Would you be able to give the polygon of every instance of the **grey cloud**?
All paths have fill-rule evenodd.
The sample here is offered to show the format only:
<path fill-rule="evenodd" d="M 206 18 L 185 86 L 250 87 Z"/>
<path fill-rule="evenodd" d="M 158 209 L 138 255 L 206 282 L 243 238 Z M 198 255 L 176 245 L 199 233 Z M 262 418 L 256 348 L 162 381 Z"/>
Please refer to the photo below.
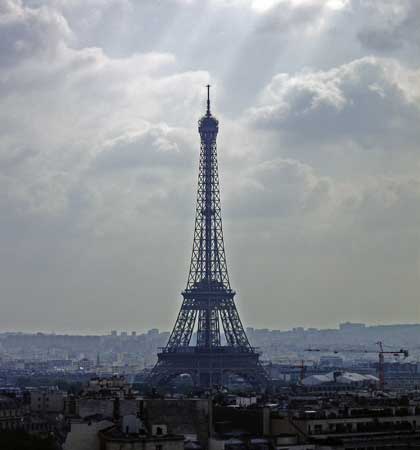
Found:
<path fill-rule="evenodd" d="M 275 5 L 262 15 L 256 26 L 257 33 L 274 33 L 280 36 L 288 32 L 301 33 L 306 27 L 316 26 L 318 20 L 322 18 L 322 14 L 325 9 L 325 2 L 316 1 L 311 3 L 295 4 L 289 0 Z"/>
<path fill-rule="evenodd" d="M 384 28 L 386 29 L 365 29 L 361 30 L 358 34 L 358 38 L 363 45 L 368 48 L 382 52 L 383 51 L 392 51 L 401 48 L 402 45 L 401 38 L 396 35 L 397 34 L 395 30 L 391 30 Z"/>
<path fill-rule="evenodd" d="M 126 166 L 143 157 L 143 163 L 154 164 L 153 160 L 159 153 L 166 152 L 163 160 L 169 168 L 176 161 L 181 161 L 188 146 L 189 137 L 165 123 L 196 119 L 195 114 L 188 110 L 190 104 L 196 105 L 199 93 L 209 76 L 204 72 L 180 72 L 175 69 L 173 55 L 159 53 L 135 54 L 125 58 L 111 58 L 99 48 L 73 48 L 58 36 L 49 34 L 49 29 L 40 27 L 39 32 L 51 46 L 57 45 L 57 50 L 52 56 L 34 52 L 25 56 L 25 60 L 15 60 L 1 80 L 2 107 L 0 111 L 3 132 L 1 138 L 0 161 L 3 165 L 1 201 L 5 201 L 4 208 L 19 212 L 22 218 L 34 215 L 41 221 L 48 221 L 49 217 L 71 214 L 76 227 L 78 219 L 85 228 L 88 221 L 92 230 L 96 226 L 91 220 L 95 213 L 84 219 L 88 204 L 91 209 L 101 208 L 102 197 L 95 186 L 97 179 L 87 181 L 92 174 L 88 169 L 102 164 L 102 170 Z M 59 13 L 47 6 L 27 7 L 16 1 L 8 3 L 7 20 L 29 22 L 44 15 L 56 17 Z M 150 123 L 148 136 L 138 137 L 139 148 L 135 147 L 136 136 L 130 138 L 127 130 L 138 130 L 139 124 Z M 115 208 L 118 204 L 117 188 L 112 199 Z M 86 185 L 86 193 L 81 193 L 77 188 Z M 104 149 L 104 154 L 96 161 L 99 150 Z M 25 35 L 25 29 L 18 29 L 20 35 Z M 121 185 L 121 179 L 111 182 Z M 169 113 L 161 115 L 165 108 Z M 183 146 L 178 152 L 176 145 Z M 26 152 L 29 142 L 31 150 Z"/>
<path fill-rule="evenodd" d="M 39 151 L 34 149 L 30 147 L 25 148 L 19 147 L 14 148 L 10 149 L 6 152 L 0 154 L 0 168 L 3 172 L 3 173 L 14 169 L 18 166 L 22 164 L 28 159 L 35 157 Z"/>
<path fill-rule="evenodd" d="M 38 8 L 33 8 L 26 6 L 19 0 L 4 0 L 0 6 L 0 62 L 1 66 L 6 67 L 17 63 L 29 57 L 33 57 L 40 54 L 53 57 L 60 43 L 71 39 L 71 31 L 64 17 L 55 10 L 46 6 L 42 6 Z"/>
<path fill-rule="evenodd" d="M 390 176 L 368 177 L 350 192 L 343 196 L 337 210 L 340 220 L 349 220 L 349 224 L 377 234 L 384 235 L 413 232 L 418 233 L 418 225 L 420 221 L 420 183 L 418 173 L 417 176 Z"/>
<path fill-rule="evenodd" d="M 315 324 L 334 325 L 344 311 L 344 301 L 368 296 L 373 301 L 359 309 L 369 317 L 376 317 L 379 303 L 393 289 L 402 293 L 401 305 L 412 310 L 410 299 L 419 296 L 415 257 L 420 226 L 418 173 L 419 55 L 414 51 L 416 15 L 405 7 L 411 2 L 349 1 L 339 9 L 326 8 L 326 1 L 284 2 L 265 12 L 253 10 L 250 0 L 221 1 L 42 0 L 0 1 L 0 58 L 0 237 L 3 253 L 0 264 L 5 280 L 0 287 L 2 302 L 8 312 L 0 318 L 2 328 L 75 328 L 83 308 L 83 328 L 108 329 L 115 326 L 115 299 L 122 301 L 121 326 L 137 328 L 170 327 L 176 311 L 175 295 L 183 284 L 190 250 L 199 145 L 196 123 L 204 108 L 204 86 L 210 78 L 214 86 L 213 109 L 220 121 L 219 141 L 223 208 L 230 267 L 250 322 L 258 316 L 261 326 L 288 327 L 309 310 Z M 377 43 L 360 45 L 363 34 L 375 33 Z M 370 54 L 392 52 L 392 59 L 370 58 Z M 36 318 L 22 317 L 21 311 L 29 305 Z M 393 320 L 396 312 L 391 309 L 377 320 Z M 287 314 L 278 315 L 280 301 L 288 305 Z M 369 7 L 382 8 L 380 14 L 365 14 Z M 319 310 L 319 304 L 331 311 L 329 320 Z M 389 40 L 381 33 L 390 19 Z M 393 273 L 382 283 L 376 282 L 383 273 Z M 148 315 L 136 314 L 148 304 Z M 390 6 L 397 3 L 403 8 L 395 12 Z M 367 286 L 362 284 L 365 277 L 374 280 Z M 401 320 L 412 319 L 402 312 Z"/>
<path fill-rule="evenodd" d="M 402 144 L 406 148 L 416 147 L 420 134 L 417 124 L 420 119 L 420 109 L 417 98 L 412 96 L 411 88 L 414 83 L 407 85 L 402 81 L 405 77 L 420 81 L 420 73 L 400 66 L 393 61 L 370 58 L 364 58 L 327 71 L 303 72 L 293 76 L 282 74 L 275 76 L 266 89 L 261 106 L 250 110 L 250 117 L 256 126 L 278 131 L 296 140 L 308 140 L 327 141 L 345 139 L 354 140 L 366 146 L 379 142 L 386 147 L 398 150 Z"/>
<path fill-rule="evenodd" d="M 333 189 L 332 181 L 326 177 L 319 176 L 311 167 L 294 159 L 278 159 L 264 161 L 242 173 L 238 180 L 230 190 L 227 200 L 228 212 L 228 217 L 238 216 L 250 219 L 265 220 L 269 218 L 279 218 L 301 217 L 307 213 L 314 212 L 324 205 L 330 203 Z"/>
<path fill-rule="evenodd" d="M 420 3 L 416 0 L 405 0 L 400 2 L 396 2 L 391 0 L 372 0 L 365 2 L 353 1 L 369 19 L 360 29 L 357 36 L 361 44 L 370 50 L 375 50 L 381 52 L 394 51 L 404 46 L 414 46 L 418 50 L 420 46 Z"/>
<path fill-rule="evenodd" d="M 129 132 L 104 143 L 102 148 L 93 162 L 92 167 L 96 171 L 100 171 L 133 169 L 138 170 L 144 167 L 169 167 L 178 168 L 181 166 L 185 166 L 191 153 L 189 145 L 183 136 L 181 130 L 171 129 L 166 126 L 154 126 L 146 125 L 145 129 L 138 131 Z"/>

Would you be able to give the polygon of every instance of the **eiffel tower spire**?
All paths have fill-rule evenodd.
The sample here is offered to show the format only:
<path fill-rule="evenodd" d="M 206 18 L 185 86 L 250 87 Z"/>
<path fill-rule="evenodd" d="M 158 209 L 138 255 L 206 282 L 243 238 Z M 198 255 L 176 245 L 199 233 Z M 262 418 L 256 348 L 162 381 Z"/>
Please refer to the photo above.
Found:
<path fill-rule="evenodd" d="M 151 380 L 161 382 L 181 373 L 189 372 L 198 384 L 211 384 L 215 376 L 219 381 L 223 379 L 223 373 L 228 371 L 240 373 L 259 383 L 266 380 L 266 376 L 258 361 L 258 355 L 251 346 L 245 333 L 234 302 L 235 292 L 231 289 L 226 262 L 222 223 L 216 140 L 219 128 L 219 122 L 210 112 L 210 85 L 207 85 L 207 109 L 205 114 L 197 123 L 201 141 L 195 223 L 191 260 L 186 289 L 182 292 L 183 300 L 175 325 L 166 346 L 158 356 L 158 361 L 152 373 Z M 213 367 L 215 357 L 222 367 L 206 370 L 203 377 L 202 371 L 203 363 Z M 190 345 L 196 324 L 197 328 L 196 345 Z M 222 346 L 221 329 L 222 328 L 227 344 Z"/>
<path fill-rule="evenodd" d="M 209 116 L 211 115 L 210 108 L 210 89 L 211 85 L 207 84 L 209 85 L 206 85 L 207 89 L 207 108 L 206 115 Z"/>

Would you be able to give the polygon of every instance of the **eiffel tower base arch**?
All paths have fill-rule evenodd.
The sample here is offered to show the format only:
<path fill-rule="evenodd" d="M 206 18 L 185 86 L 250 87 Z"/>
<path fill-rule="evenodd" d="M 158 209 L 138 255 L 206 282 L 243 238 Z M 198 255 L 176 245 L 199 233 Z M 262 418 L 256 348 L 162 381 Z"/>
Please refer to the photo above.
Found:
<path fill-rule="evenodd" d="M 210 388 L 216 386 L 225 386 L 228 380 L 229 374 L 234 374 L 240 376 L 250 385 L 254 388 L 263 390 L 268 388 L 269 381 L 265 372 L 258 360 L 258 354 L 251 352 L 241 352 L 236 348 L 231 348 L 224 346 L 220 352 L 214 351 L 202 351 L 205 350 L 195 347 L 186 347 L 184 351 L 164 352 L 158 353 L 158 361 L 149 379 L 150 383 L 156 386 L 164 386 L 171 382 L 173 379 L 182 374 L 189 374 L 191 377 L 195 386 L 199 386 L 203 388 Z"/>

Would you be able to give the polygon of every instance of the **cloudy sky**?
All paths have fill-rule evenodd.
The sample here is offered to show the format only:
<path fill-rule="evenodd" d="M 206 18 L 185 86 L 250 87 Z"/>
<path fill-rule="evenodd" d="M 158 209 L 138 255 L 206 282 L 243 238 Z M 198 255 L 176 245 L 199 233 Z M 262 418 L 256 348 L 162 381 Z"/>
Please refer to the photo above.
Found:
<path fill-rule="evenodd" d="M 218 142 L 226 248 L 232 285 L 237 292 L 237 304 L 245 326 L 287 329 L 297 326 L 332 327 L 345 320 L 373 323 L 420 322 L 420 1 L 409 0 L 0 0 L 0 330 L 107 332 L 111 329 L 142 330 L 154 327 L 170 329 L 180 305 L 180 293 L 185 285 L 191 249 L 199 144 L 197 120 L 205 109 L 205 83 L 213 84 L 213 111 L 221 123 Z"/>

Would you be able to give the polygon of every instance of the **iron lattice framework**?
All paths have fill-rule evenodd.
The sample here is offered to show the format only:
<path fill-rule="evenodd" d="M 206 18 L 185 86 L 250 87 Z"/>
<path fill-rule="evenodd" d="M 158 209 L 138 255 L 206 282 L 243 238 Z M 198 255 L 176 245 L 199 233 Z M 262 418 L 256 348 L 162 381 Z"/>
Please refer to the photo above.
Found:
<path fill-rule="evenodd" d="M 183 302 L 174 327 L 166 346 L 158 355 L 158 362 L 152 372 L 151 381 L 157 384 L 166 382 L 171 378 L 184 372 L 190 373 L 197 384 L 204 385 L 223 382 L 223 372 L 235 372 L 243 376 L 255 384 L 261 384 L 267 381 L 266 375 L 258 361 L 258 355 L 251 346 L 246 335 L 234 302 L 235 292 L 231 289 L 226 262 L 222 225 L 216 141 L 218 130 L 218 120 L 211 115 L 210 107 L 209 86 L 207 86 L 207 112 L 199 121 L 199 132 L 201 140 L 196 211 L 194 235 L 191 262 L 186 289 L 182 292 Z M 196 344 L 191 345 L 196 323 L 197 327 Z M 222 345 L 220 322 L 226 341 L 226 345 Z"/>

